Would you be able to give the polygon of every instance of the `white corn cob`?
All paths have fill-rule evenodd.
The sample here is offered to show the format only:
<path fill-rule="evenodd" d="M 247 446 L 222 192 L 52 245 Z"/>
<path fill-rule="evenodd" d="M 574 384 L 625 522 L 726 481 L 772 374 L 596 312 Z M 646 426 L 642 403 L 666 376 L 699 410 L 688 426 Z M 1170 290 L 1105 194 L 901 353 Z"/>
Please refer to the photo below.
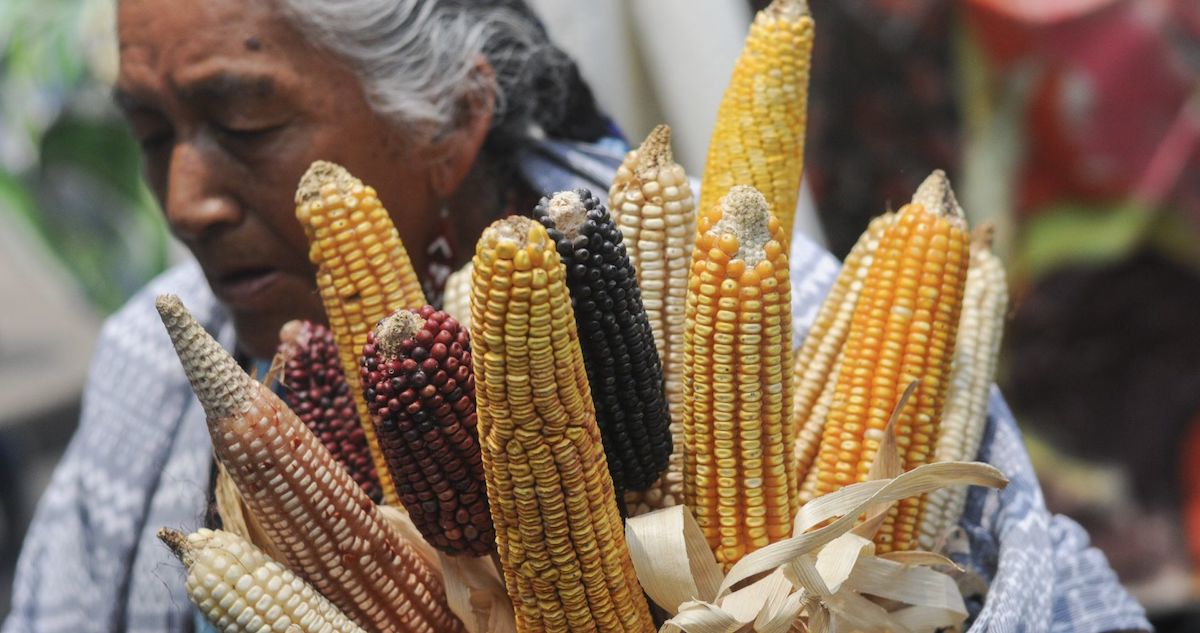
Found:
<path fill-rule="evenodd" d="M 472 263 L 468 263 L 447 278 L 443 292 L 442 309 L 457 321 L 466 330 L 470 330 L 471 320 L 470 298 L 471 293 Z"/>
<path fill-rule="evenodd" d="M 967 461 L 976 459 L 986 422 L 989 391 L 995 375 L 1008 297 L 1008 290 L 1003 263 L 989 250 L 993 228 L 987 224 L 976 231 L 971 247 L 971 258 L 966 285 L 947 403 L 935 451 L 934 461 Z M 961 486 L 941 489 L 929 494 L 918 542 L 922 549 L 933 550 L 947 530 L 957 524 L 965 504 L 967 489 Z"/>
<path fill-rule="evenodd" d="M 843 355 L 839 346 L 835 359 L 830 370 L 829 375 L 809 413 L 803 427 L 799 429 L 797 439 L 794 445 L 797 461 L 806 460 L 803 467 L 796 467 L 800 479 L 799 500 L 801 504 L 805 504 L 815 498 L 817 490 L 817 469 L 812 467 L 821 438 L 826 420 L 831 407 L 836 389 L 836 376 L 840 373 Z"/>
<path fill-rule="evenodd" d="M 695 239 L 695 202 L 686 173 L 673 159 L 670 147 L 670 127 L 660 124 L 648 136 L 639 148 L 628 153 L 618 171 L 609 193 L 609 208 L 614 221 L 621 230 L 630 260 L 635 269 L 643 303 L 663 368 L 665 391 L 671 418 L 670 428 L 674 447 L 667 470 L 651 488 L 642 492 L 629 492 L 626 496 L 627 509 L 632 517 L 654 509 L 672 506 L 682 501 L 683 426 L 682 373 L 684 325 L 690 257 Z"/>
<path fill-rule="evenodd" d="M 449 609 L 440 578 L 410 544 L 383 519 L 378 508 L 305 424 L 267 387 L 251 378 L 191 316 L 176 296 L 159 296 L 156 305 L 194 390 L 206 412 L 213 449 L 269 537 L 287 559 L 283 561 L 363 628 L 378 632 L 462 631 L 462 624 Z"/>
<path fill-rule="evenodd" d="M 157 535 L 183 563 L 187 571 L 186 586 L 189 597 L 205 616 L 217 629 L 226 633 L 283 633 L 294 627 L 305 633 L 365 633 L 361 629 L 307 583 L 247 541 L 229 532 L 201 529 L 190 535 L 164 528 Z"/>

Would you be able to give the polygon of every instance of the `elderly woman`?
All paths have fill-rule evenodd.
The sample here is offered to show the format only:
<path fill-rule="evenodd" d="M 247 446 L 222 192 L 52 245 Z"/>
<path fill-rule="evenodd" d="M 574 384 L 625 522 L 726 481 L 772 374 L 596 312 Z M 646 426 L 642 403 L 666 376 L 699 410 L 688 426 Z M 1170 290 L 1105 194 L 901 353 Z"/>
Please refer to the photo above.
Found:
<path fill-rule="evenodd" d="M 609 128 L 572 61 L 553 45 L 523 2 L 503 0 L 357 0 L 332 3 L 321 0 L 119 0 L 120 73 L 114 93 L 143 149 L 145 174 L 174 234 L 196 258 L 162 276 L 107 323 L 99 343 L 79 428 L 42 500 L 23 552 L 7 631 L 161 631 L 190 629 L 191 613 L 179 572 L 153 534 L 159 526 L 199 526 L 204 519 L 214 467 L 203 417 L 153 310 L 154 294 L 177 292 L 209 330 L 250 364 L 272 357 L 281 324 L 292 318 L 324 319 L 303 232 L 294 216 L 293 192 L 304 170 L 316 159 L 334 160 L 374 186 L 392 213 L 417 270 L 430 282 L 468 259 L 484 226 L 504 214 L 532 208 L 541 192 L 581 186 L 605 191 L 623 144 L 605 137 Z"/>
<path fill-rule="evenodd" d="M 145 152 L 145 173 L 174 233 L 196 257 L 154 281 L 106 324 L 93 366 L 79 429 L 43 498 L 22 555 L 7 632 L 188 631 L 195 625 L 179 567 L 153 535 L 162 525 L 193 529 L 206 521 L 214 468 L 203 411 L 195 400 L 152 305 L 155 293 L 176 292 L 208 329 L 250 366 L 272 356 L 280 326 L 291 318 L 323 318 L 303 233 L 294 216 L 292 193 L 304 169 L 315 159 L 335 160 L 378 189 L 427 284 L 435 286 L 445 271 L 464 262 L 484 225 L 503 214 L 529 209 L 540 193 L 581 186 L 604 191 L 623 152 L 570 59 L 553 46 L 521 0 L 204 0 L 119 0 L 120 73 L 115 94 Z M 1146 628 L 1140 612 L 1074 524 L 1047 516 L 1012 421 L 997 396 L 988 442 L 990 457 L 1014 479 L 1007 491 L 974 494 L 968 509 L 969 539 L 984 574 L 1001 562 L 992 587 L 1016 597 L 985 608 L 979 620 L 1003 630 Z M 797 236 L 792 259 L 799 332 L 827 290 L 837 269 L 835 260 Z"/>

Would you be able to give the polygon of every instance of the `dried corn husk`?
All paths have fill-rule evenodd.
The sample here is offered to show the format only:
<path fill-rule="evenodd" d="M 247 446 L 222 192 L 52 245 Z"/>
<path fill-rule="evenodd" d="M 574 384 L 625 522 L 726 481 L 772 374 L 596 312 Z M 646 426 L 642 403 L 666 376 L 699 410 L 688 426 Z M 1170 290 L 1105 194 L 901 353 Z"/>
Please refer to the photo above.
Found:
<path fill-rule="evenodd" d="M 629 548 L 642 585 L 652 599 L 674 616 L 661 630 L 694 633 L 733 633 L 748 625 L 760 633 L 788 631 L 798 616 L 806 619 L 809 630 L 839 631 L 844 629 L 926 631 L 961 625 L 968 615 L 953 576 L 933 569 L 932 565 L 954 566 L 947 558 L 925 552 L 878 558 L 869 539 L 852 532 L 859 516 L 873 506 L 888 507 L 897 500 L 950 485 L 980 485 L 1003 488 L 1007 481 L 999 470 L 984 463 L 944 462 L 924 465 L 896 477 L 855 484 L 805 505 L 797 515 L 792 538 L 765 547 L 745 557 L 724 576 L 686 507 L 677 506 L 630 519 L 626 527 Z M 869 599 L 867 595 L 901 604 L 890 609 Z M 835 517 L 841 517 L 825 527 L 809 532 L 810 528 Z M 739 585 L 764 573 L 768 576 L 746 586 Z"/>
<path fill-rule="evenodd" d="M 990 465 L 974 462 L 943 462 L 927 464 L 902 474 L 895 445 L 894 421 L 912 391 L 911 384 L 896 407 L 871 472 L 872 479 L 814 500 L 801 508 L 794 521 L 792 537 L 752 552 L 723 574 L 688 508 L 679 505 L 630 519 L 626 526 L 629 549 L 642 586 L 653 601 L 673 615 L 660 631 L 696 633 L 732 633 L 749 629 L 761 633 L 783 633 L 790 630 L 825 631 L 931 631 L 960 626 L 968 615 L 955 579 L 933 567 L 957 568 L 949 559 L 926 551 L 875 556 L 871 539 L 896 501 L 951 485 L 979 485 L 1002 488 L 1008 482 L 1001 472 Z"/>

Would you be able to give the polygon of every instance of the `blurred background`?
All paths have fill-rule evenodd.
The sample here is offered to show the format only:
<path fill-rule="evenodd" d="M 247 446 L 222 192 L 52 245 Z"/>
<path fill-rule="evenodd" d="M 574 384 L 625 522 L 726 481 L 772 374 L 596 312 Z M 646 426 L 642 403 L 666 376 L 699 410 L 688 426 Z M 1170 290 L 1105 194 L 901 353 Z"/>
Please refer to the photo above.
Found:
<path fill-rule="evenodd" d="M 818 26 L 811 90 L 802 230 L 842 257 L 872 216 L 905 203 L 921 179 L 936 167 L 947 170 L 973 223 L 993 222 L 1013 293 L 999 380 L 1023 428 L 1050 507 L 1083 523 L 1161 631 L 1200 630 L 1200 229 L 1200 4 L 1186 0 L 809 0 Z M 145 282 L 185 254 L 167 236 L 159 211 L 139 179 L 137 148 L 108 98 L 116 67 L 112 0 L 5 0 L 0 3 L 0 296 L 5 297 L 0 318 L 0 619 L 8 610 L 12 567 L 34 505 L 77 420 L 80 391 L 100 322 Z M 601 101 L 634 143 L 663 120 L 674 127 L 677 159 L 699 176 L 718 100 L 759 0 L 531 0 L 560 44 L 577 58 Z"/>

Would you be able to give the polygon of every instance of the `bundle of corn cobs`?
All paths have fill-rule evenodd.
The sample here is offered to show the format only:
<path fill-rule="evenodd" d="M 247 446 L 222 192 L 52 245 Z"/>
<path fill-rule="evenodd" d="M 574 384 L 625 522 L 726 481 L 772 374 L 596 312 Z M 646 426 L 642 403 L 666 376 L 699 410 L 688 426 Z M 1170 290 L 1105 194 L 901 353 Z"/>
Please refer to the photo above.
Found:
<path fill-rule="evenodd" d="M 443 309 L 428 305 L 396 230 L 373 190 L 335 164 L 315 162 L 296 191 L 297 215 L 307 234 L 329 325 L 293 322 L 283 328 L 275 385 L 256 382 L 170 296 L 159 297 L 158 308 L 206 413 L 220 470 L 218 497 L 224 530 L 160 534 L 186 566 L 189 595 L 213 624 L 224 631 L 650 631 L 667 616 L 670 630 L 854 630 L 893 625 L 922 629 L 895 594 L 857 583 L 849 567 L 835 584 L 820 556 L 851 543 L 857 548 L 848 566 L 949 564 L 938 555 L 902 552 L 936 549 L 962 513 L 965 487 L 932 491 L 944 483 L 999 485 L 999 473 L 927 463 L 970 460 L 979 447 L 1006 299 L 1003 272 L 982 234 L 973 241 L 944 174 L 931 174 L 907 206 L 873 220 L 850 255 L 801 348 L 793 350 L 789 238 L 801 171 L 812 21 L 801 0 L 777 0 L 757 17 L 719 113 L 697 206 L 683 169 L 671 159 L 669 128 L 661 125 L 623 162 L 605 202 L 586 189 L 548 194 L 528 216 L 499 220 L 482 233 L 472 263 L 449 279 Z M 680 588 L 644 548 L 656 530 L 685 544 L 684 559 L 710 551 L 708 589 Z M 729 599 L 747 586 L 778 601 L 748 613 Z M 777 556 L 790 547 L 790 577 Z"/>

